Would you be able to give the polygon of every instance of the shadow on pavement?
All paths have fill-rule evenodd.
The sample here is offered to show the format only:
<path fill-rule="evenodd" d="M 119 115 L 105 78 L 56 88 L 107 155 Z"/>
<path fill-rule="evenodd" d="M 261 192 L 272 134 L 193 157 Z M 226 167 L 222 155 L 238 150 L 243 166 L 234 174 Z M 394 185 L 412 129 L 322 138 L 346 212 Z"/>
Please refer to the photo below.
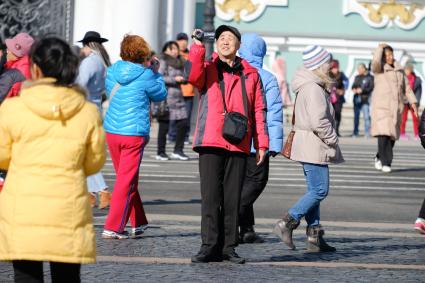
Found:
<path fill-rule="evenodd" d="M 155 200 L 143 202 L 143 205 L 163 205 L 182 204 L 200 204 L 201 202 L 201 200 L 200 199 L 196 199 L 177 201 L 170 201 L 162 199 L 157 199 Z"/>

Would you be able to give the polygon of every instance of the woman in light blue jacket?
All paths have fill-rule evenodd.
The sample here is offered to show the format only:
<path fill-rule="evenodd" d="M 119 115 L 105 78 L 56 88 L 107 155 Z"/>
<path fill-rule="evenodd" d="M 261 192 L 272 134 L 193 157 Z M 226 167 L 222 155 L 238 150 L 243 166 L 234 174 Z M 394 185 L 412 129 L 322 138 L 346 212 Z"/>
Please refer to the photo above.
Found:
<path fill-rule="evenodd" d="M 265 42 L 259 35 L 252 33 L 247 33 L 242 35 L 242 43 L 239 52 L 240 56 L 247 61 L 258 70 L 259 75 L 260 75 L 267 104 L 267 121 L 269 137 L 269 153 L 262 164 L 257 166 L 256 162 L 255 149 L 251 147 L 251 154 L 247 161 L 247 167 L 245 179 L 241 194 L 240 209 L 239 208 L 240 243 L 247 243 L 262 242 L 262 240 L 255 232 L 253 227 L 255 223 L 254 218 L 253 204 L 262 192 L 268 182 L 269 166 L 269 160 L 270 156 L 274 157 L 281 151 L 283 142 L 283 107 L 279 88 L 277 80 L 275 76 L 269 72 L 263 69 L 263 59 L 266 54 L 267 47 Z"/>
<path fill-rule="evenodd" d="M 134 35 L 126 35 L 121 44 L 121 51 L 120 55 L 122 59 L 108 68 L 106 79 L 106 89 L 109 100 L 109 106 L 104 121 L 104 125 L 108 147 L 116 173 L 116 180 L 113 192 L 109 213 L 106 220 L 102 237 L 110 239 L 122 239 L 140 237 L 143 233 L 148 223 L 138 190 L 139 169 L 145 147 L 149 139 L 150 125 L 150 103 L 165 100 L 167 95 L 164 80 L 158 72 L 159 65 L 157 60 L 151 67 L 150 50 L 148 44 L 142 37 Z M 129 218 L 132 229 L 129 235 L 125 228 Z"/>
<path fill-rule="evenodd" d="M 105 84 L 106 68 L 111 65 L 109 56 L 102 44 L 104 42 L 109 41 L 106 39 L 101 37 L 100 34 L 94 31 L 88 31 L 85 35 L 83 39 L 78 42 L 82 42 L 83 48 L 79 51 L 85 57 L 80 64 L 79 69 L 79 74 L 75 82 L 87 90 L 88 94 L 88 100 L 96 104 L 101 115 L 102 111 L 102 97 L 105 93 Z M 93 208 L 96 204 L 97 193 L 99 196 L 99 203 L 98 208 L 103 209 L 109 206 L 111 197 L 111 193 L 109 191 L 101 172 L 97 173 L 97 174 L 87 177 L 87 186 L 90 193 L 90 203 Z"/>

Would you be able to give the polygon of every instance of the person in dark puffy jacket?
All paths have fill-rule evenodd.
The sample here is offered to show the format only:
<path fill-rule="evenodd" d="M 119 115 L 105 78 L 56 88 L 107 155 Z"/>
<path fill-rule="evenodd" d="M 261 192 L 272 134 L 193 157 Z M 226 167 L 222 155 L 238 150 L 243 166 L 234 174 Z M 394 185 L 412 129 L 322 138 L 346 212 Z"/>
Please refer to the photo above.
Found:
<path fill-rule="evenodd" d="M 269 151 L 265 158 L 265 161 L 259 166 L 257 166 L 255 150 L 252 145 L 250 155 L 247 161 L 247 167 L 245 179 L 241 195 L 241 200 L 239 212 L 239 222 L 240 230 L 239 243 L 246 243 L 261 242 L 263 241 L 255 232 L 253 227 L 255 223 L 253 205 L 266 186 L 268 180 L 269 170 L 269 160 L 270 156 L 274 157 L 281 152 L 283 143 L 283 106 L 278 83 L 275 76 L 263 68 L 263 59 L 266 54 L 267 48 L 265 41 L 259 35 L 252 33 L 246 33 L 242 35 L 242 43 L 239 52 L 240 56 L 247 61 L 258 70 L 262 83 L 263 91 L 265 95 L 267 104 L 267 121 L 269 136 Z"/>
<path fill-rule="evenodd" d="M 194 135 L 193 146 L 194 150 L 199 153 L 199 163 L 201 194 L 202 203 L 201 208 L 202 219 L 201 226 L 202 245 L 198 254 L 191 258 L 192 262 L 201 263 L 226 260 L 236 263 L 242 264 L 246 261 L 236 253 L 235 248 L 238 243 L 238 214 L 241 191 L 246 170 L 246 159 L 250 152 L 252 138 L 256 150 L 257 160 L 257 165 L 263 164 L 269 145 L 266 116 L 267 111 L 265 98 L 262 91 L 260 78 L 257 70 L 246 61 L 235 55 L 240 46 L 241 36 L 236 28 L 222 24 L 216 29 L 215 34 L 217 53 L 213 54 L 211 62 L 205 62 L 205 56 L 206 50 L 202 42 L 197 37 L 199 30 L 193 32 L 194 43 L 190 49 L 189 60 L 185 66 L 188 72 L 188 81 L 198 88 L 200 96 L 196 130 Z M 246 119 L 248 129 L 239 136 L 242 140 L 235 141 L 223 134 L 223 129 L 228 129 L 225 125 L 225 117 L 229 117 L 230 112 L 239 117 L 243 115 Z"/>
<path fill-rule="evenodd" d="M 120 55 L 122 59 L 108 68 L 106 78 L 106 91 L 110 102 L 104 121 L 104 126 L 108 146 L 116 174 L 116 180 L 110 205 L 110 210 L 105 223 L 102 237 L 110 239 L 125 239 L 130 237 L 125 230 L 125 226 L 130 218 L 132 230 L 130 236 L 139 238 L 148 223 L 138 190 L 139 169 L 144 149 L 149 139 L 150 125 L 150 102 L 165 100 L 167 94 L 163 78 L 158 72 L 158 64 L 150 65 L 150 49 L 147 42 L 141 37 L 136 35 L 126 35 L 121 43 L 121 50 Z"/>
<path fill-rule="evenodd" d="M 167 87 L 167 103 L 169 111 L 169 117 L 165 117 L 162 119 L 158 117 L 159 126 L 158 135 L 158 146 L 156 160 L 168 160 L 169 158 L 166 152 L 166 137 L 171 120 L 174 122 L 176 137 L 174 151 L 171 156 L 171 158 L 185 161 L 190 160 L 188 156 L 184 154 L 183 150 L 184 146 L 184 140 L 187 132 L 188 124 L 188 114 L 186 108 L 186 104 L 182 92 L 181 85 L 187 83 L 186 79 L 184 77 L 184 60 L 179 54 L 179 48 L 177 42 L 173 41 L 170 41 L 164 44 L 160 61 L 159 73 L 163 75 L 164 80 Z"/>
<path fill-rule="evenodd" d="M 359 133 L 359 127 L 360 113 L 363 113 L 365 137 L 370 137 L 370 131 L 369 133 L 370 125 L 370 114 L 369 103 L 370 97 L 374 87 L 374 80 L 372 75 L 370 75 L 365 65 L 362 63 L 357 66 L 358 74 L 355 78 L 354 82 L 352 86 L 352 90 L 354 94 L 353 98 L 354 112 L 354 124 L 353 137 L 357 137 Z"/>

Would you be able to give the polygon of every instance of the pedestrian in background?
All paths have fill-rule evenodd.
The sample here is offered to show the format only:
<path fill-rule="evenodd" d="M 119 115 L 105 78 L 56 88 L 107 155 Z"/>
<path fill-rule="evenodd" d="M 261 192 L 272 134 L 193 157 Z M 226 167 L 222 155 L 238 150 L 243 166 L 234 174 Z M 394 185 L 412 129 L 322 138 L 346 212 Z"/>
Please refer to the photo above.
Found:
<path fill-rule="evenodd" d="M 415 116 L 417 116 L 417 100 L 411 89 L 407 78 L 401 65 L 395 61 L 392 47 L 386 44 L 380 44 L 374 53 L 372 64 L 372 70 L 374 74 L 374 88 L 371 103 L 371 135 L 378 138 L 378 152 L 375 158 L 375 168 L 385 173 L 391 172 L 391 167 L 393 156 L 393 149 L 395 142 L 400 136 L 400 130 L 401 116 L 404 109 L 404 101 L 407 100 L 412 108 Z"/>
<path fill-rule="evenodd" d="M 282 151 L 283 137 L 283 108 L 281 95 L 278 82 L 275 76 L 263 68 L 263 60 L 268 48 L 263 38 L 254 33 L 247 33 L 242 35 L 242 42 L 239 51 L 239 55 L 258 70 L 262 83 L 263 92 L 265 96 L 267 104 L 267 121 L 269 137 L 269 150 L 262 164 L 257 166 L 256 153 L 255 147 L 251 146 L 251 152 L 247 160 L 246 174 L 241 194 L 239 213 L 239 225 L 240 229 L 239 236 L 239 243 L 260 243 L 264 240 L 256 234 L 254 228 L 255 222 L 253 204 L 265 188 L 268 181 L 269 171 L 269 162 L 270 156 L 274 157 Z"/>
<path fill-rule="evenodd" d="M 352 86 L 352 90 L 354 94 L 353 98 L 354 112 L 354 124 L 353 137 L 358 137 L 359 133 L 359 127 L 360 113 L 364 114 L 363 115 L 364 123 L 364 129 L 365 137 L 368 138 L 370 137 L 370 120 L 369 103 L 370 97 L 374 87 L 374 80 L 373 76 L 369 74 L 369 71 L 363 63 L 360 63 L 357 68 L 358 74 L 355 78 L 354 82 Z"/>
<path fill-rule="evenodd" d="M 85 88 L 88 93 L 88 100 L 94 103 L 98 108 L 100 115 L 102 115 L 102 97 L 105 93 L 105 86 L 106 68 L 111 65 L 108 53 L 107 52 L 102 44 L 108 40 L 100 36 L 100 34 L 94 31 L 90 31 L 85 34 L 83 39 L 78 42 L 82 42 L 83 46 L 80 52 L 84 57 L 80 64 L 76 83 Z M 101 172 L 87 178 L 87 184 L 90 195 L 90 203 L 93 208 L 96 204 L 97 195 L 99 195 L 99 203 L 98 208 L 103 209 L 109 206 L 111 197 L 111 193 L 109 191 Z"/>
<path fill-rule="evenodd" d="M 418 123 L 418 118 L 413 111 L 414 110 L 410 107 L 406 97 L 405 96 L 404 103 L 404 109 L 402 115 L 401 125 L 400 132 L 400 139 L 407 140 L 408 138 L 406 134 L 406 124 L 409 112 L 411 112 L 413 124 L 414 139 L 419 140 Z M 410 88 L 411 88 L 415 95 L 419 107 L 422 93 L 422 83 L 420 78 L 415 75 L 413 64 L 410 63 L 405 66 L 405 73 L 409 83 Z"/>
<path fill-rule="evenodd" d="M 115 63 L 107 69 L 106 84 L 106 90 L 110 103 L 104 121 L 107 143 L 116 174 L 116 180 L 112 194 L 109 213 L 106 220 L 102 237 L 109 239 L 128 239 L 129 235 L 125 228 L 129 218 L 132 226 L 130 236 L 134 238 L 139 237 L 143 234 L 148 223 L 138 189 L 139 171 L 145 147 L 149 139 L 150 127 L 150 102 L 165 100 L 167 94 L 163 78 L 158 72 L 159 63 L 152 64 L 150 56 L 151 52 L 147 42 L 141 37 L 136 35 L 126 35 L 122 41 L 120 55 L 122 59 Z"/>
<path fill-rule="evenodd" d="M 30 70 L 29 52 L 34 40 L 28 33 L 20 33 L 12 38 L 6 39 L 5 43 L 7 47 L 6 54 L 7 61 L 4 65 L 4 69 L 0 79 L 0 103 L 7 98 L 18 96 L 21 88 L 22 82 L 31 77 Z"/>
<path fill-rule="evenodd" d="M 261 87 L 261 81 L 256 69 L 247 62 L 236 55 L 240 46 L 241 36 L 238 30 L 232 26 L 222 25 L 216 29 L 215 34 L 217 53 L 212 54 L 213 61 L 205 62 L 205 48 L 199 37 L 200 31 L 196 29 L 193 34 L 194 43 L 191 47 L 187 66 L 189 77 L 189 82 L 196 86 L 200 94 L 199 110 L 193 144 L 194 150 L 199 153 L 199 162 L 201 197 L 201 229 L 202 245 L 198 254 L 192 257 L 192 262 L 206 262 L 226 260 L 241 264 L 246 261 L 236 253 L 235 248 L 238 244 L 238 215 L 241 191 L 246 171 L 246 160 L 250 151 L 252 137 L 257 156 L 257 167 L 263 163 L 269 146 L 266 119 L 266 103 Z M 239 129 L 236 133 L 230 130 Z"/>
<path fill-rule="evenodd" d="M 344 95 L 349 83 L 348 79 L 344 73 L 340 71 L 339 66 L 339 60 L 331 60 L 331 78 L 335 81 L 331 91 L 330 99 L 335 111 L 336 131 L 339 138 L 340 134 L 339 130 L 341 122 L 342 116 L 342 112 L 343 104 L 345 103 L 345 99 Z"/>
<path fill-rule="evenodd" d="M 311 252 L 332 252 L 337 250 L 326 243 L 323 237 L 324 231 L 320 224 L 320 205 L 329 193 L 329 164 L 344 162 L 338 143 L 338 137 L 336 132 L 334 115 L 335 111 L 330 102 L 330 90 L 333 86 L 333 81 L 329 74 L 329 70 L 331 66 L 330 54 L 320 46 L 307 46 L 303 54 L 304 66 L 296 72 L 292 81 L 292 88 L 296 94 L 295 108 L 293 129 L 295 133 L 292 144 L 290 159 L 301 163 L 307 184 L 307 192 L 296 204 L 289 209 L 282 219 L 277 222 L 274 231 L 290 249 L 295 249 L 292 237 L 293 230 L 299 226 L 301 220 L 304 216 L 307 223 L 307 250 Z"/>
<path fill-rule="evenodd" d="M 425 234 L 425 199 L 424 199 L 421 206 L 418 217 L 415 222 L 414 227 L 415 230 L 422 234 Z M 420 121 L 419 128 L 420 139 L 422 147 L 425 149 L 425 111 L 423 111 L 422 114 Z"/>
<path fill-rule="evenodd" d="M 43 282 L 43 261 L 49 261 L 51 274 L 53 282 L 80 282 L 80 264 L 95 262 L 96 256 L 95 235 L 93 227 L 93 219 L 86 184 L 86 177 L 99 171 L 104 164 L 106 157 L 105 138 L 99 113 L 94 105 L 86 101 L 85 92 L 74 84 L 78 69 L 79 60 L 65 41 L 55 38 L 45 38 L 35 43 L 31 50 L 31 71 L 33 81 L 23 85 L 20 97 L 8 100 L 0 107 L 0 168 L 9 169 L 4 188 L 0 196 L 0 260 L 12 261 L 15 273 L 15 282 Z"/>
<path fill-rule="evenodd" d="M 158 140 L 157 156 L 156 157 L 157 160 L 168 160 L 169 158 L 166 152 L 166 136 L 169 128 L 169 124 L 174 121 L 176 132 L 176 137 L 174 151 L 171 155 L 171 158 L 184 161 L 190 160 L 188 156 L 184 154 L 183 150 L 184 146 L 184 140 L 187 133 L 188 121 L 188 113 L 186 109 L 186 104 L 182 92 L 181 85 L 187 83 L 187 81 L 184 77 L 184 59 L 179 54 L 179 45 L 174 41 L 170 41 L 165 43 L 162 49 L 162 53 L 160 59 L 160 64 L 159 73 L 162 74 L 167 88 L 167 106 L 169 111 L 169 115 L 168 119 L 159 119 Z"/>
<path fill-rule="evenodd" d="M 185 138 L 185 144 L 190 144 L 190 140 L 189 137 L 191 129 L 191 121 L 193 105 L 195 92 L 195 89 L 193 85 L 189 83 L 181 84 L 181 87 L 184 98 L 186 104 L 186 108 L 188 116 L 188 123 L 187 132 Z M 180 55 L 186 62 L 189 58 L 188 41 L 188 37 L 186 33 L 177 33 L 176 41 L 179 47 Z"/>

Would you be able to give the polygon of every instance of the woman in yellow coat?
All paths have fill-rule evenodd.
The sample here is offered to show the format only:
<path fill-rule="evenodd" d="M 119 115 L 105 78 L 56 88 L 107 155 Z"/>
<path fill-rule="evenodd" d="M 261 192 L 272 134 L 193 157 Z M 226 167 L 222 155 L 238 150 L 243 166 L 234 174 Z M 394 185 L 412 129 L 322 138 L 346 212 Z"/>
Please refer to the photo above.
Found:
<path fill-rule="evenodd" d="M 95 105 L 86 101 L 84 93 L 73 85 L 78 69 L 78 58 L 72 52 L 68 44 L 58 38 L 47 38 L 35 43 L 31 51 L 31 72 L 33 81 L 24 83 L 20 96 L 4 102 L 0 108 L 0 168 L 9 170 L 3 190 L 0 194 L 0 260 L 13 261 L 16 282 L 43 282 L 42 261 L 50 261 L 53 282 L 80 282 L 80 263 L 95 263 L 95 236 L 92 216 L 86 184 L 86 176 L 96 173 L 101 169 L 105 161 L 105 142 L 104 133 L 98 111 Z"/>

